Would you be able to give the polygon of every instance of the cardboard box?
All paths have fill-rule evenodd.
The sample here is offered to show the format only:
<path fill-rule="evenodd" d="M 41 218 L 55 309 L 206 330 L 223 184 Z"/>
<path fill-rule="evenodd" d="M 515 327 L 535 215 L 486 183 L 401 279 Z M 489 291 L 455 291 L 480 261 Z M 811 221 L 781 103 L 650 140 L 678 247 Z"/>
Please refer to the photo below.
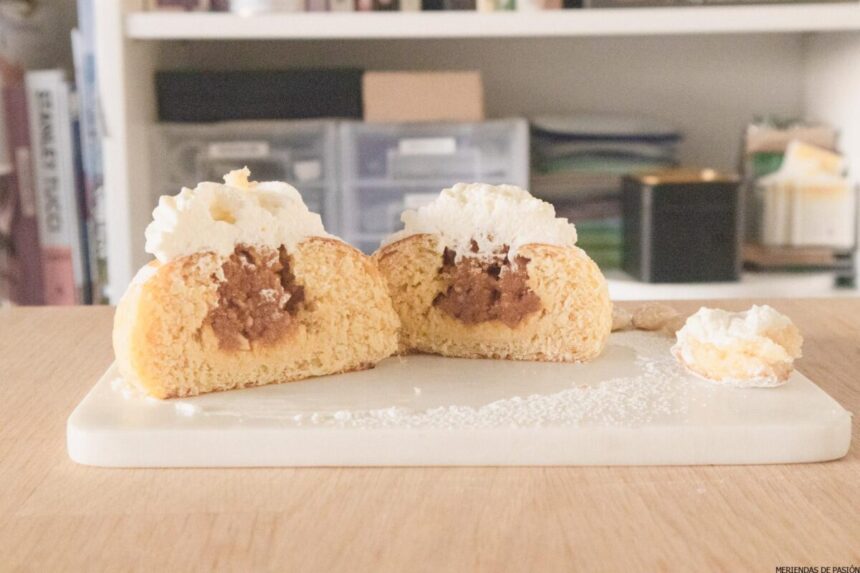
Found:
<path fill-rule="evenodd" d="M 363 77 L 364 120 L 371 122 L 423 122 L 442 121 L 475 122 L 484 120 L 484 108 L 483 87 L 480 72 L 474 71 L 458 72 L 366 72 Z"/>

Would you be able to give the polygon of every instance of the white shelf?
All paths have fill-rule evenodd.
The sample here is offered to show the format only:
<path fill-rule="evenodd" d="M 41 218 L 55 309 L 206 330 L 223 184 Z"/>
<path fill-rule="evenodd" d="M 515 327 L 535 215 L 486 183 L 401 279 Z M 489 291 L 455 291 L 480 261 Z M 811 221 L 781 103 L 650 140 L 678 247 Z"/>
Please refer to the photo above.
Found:
<path fill-rule="evenodd" d="M 326 13 L 283 13 L 248 16 L 220 13 L 135 12 L 127 16 L 126 34 L 129 38 L 155 40 L 160 39 L 383 39 L 513 37 L 620 36 L 756 33 L 788 33 L 860 30 L 860 3 L 841 4 L 644 8 L 482 13 L 464 11 L 428 12 Z"/>
<path fill-rule="evenodd" d="M 621 271 L 611 270 L 606 273 L 611 300 L 674 300 L 745 298 L 787 298 L 799 296 L 810 297 L 859 296 L 857 289 L 837 289 L 834 285 L 834 273 L 744 273 L 738 282 L 708 283 L 682 283 L 676 284 L 644 283 L 636 280 Z"/>

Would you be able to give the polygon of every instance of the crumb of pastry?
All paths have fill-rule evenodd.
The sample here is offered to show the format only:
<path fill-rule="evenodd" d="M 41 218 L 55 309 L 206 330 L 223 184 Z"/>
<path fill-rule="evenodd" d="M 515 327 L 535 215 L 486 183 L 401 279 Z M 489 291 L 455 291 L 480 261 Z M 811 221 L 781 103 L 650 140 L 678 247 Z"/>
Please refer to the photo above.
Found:
<path fill-rule="evenodd" d="M 632 321 L 635 328 L 648 331 L 657 331 L 662 329 L 669 321 L 678 317 L 679 315 L 678 311 L 668 305 L 660 303 L 651 303 L 641 306 L 635 309 L 632 316 Z"/>
<path fill-rule="evenodd" d="M 612 332 L 622 331 L 631 329 L 633 326 L 633 315 L 626 309 L 617 305 L 613 304 L 612 313 Z"/>

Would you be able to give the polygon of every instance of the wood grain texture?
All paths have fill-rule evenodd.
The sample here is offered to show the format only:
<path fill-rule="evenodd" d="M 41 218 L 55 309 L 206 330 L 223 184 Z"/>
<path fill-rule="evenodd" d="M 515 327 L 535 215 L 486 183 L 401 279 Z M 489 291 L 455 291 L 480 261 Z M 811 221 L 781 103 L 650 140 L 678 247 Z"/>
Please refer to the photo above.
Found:
<path fill-rule="evenodd" d="M 846 459 L 822 464 L 718 467 L 219 469 L 122 470 L 82 467 L 68 460 L 65 448 L 65 418 L 111 362 L 110 334 L 112 310 L 108 308 L 0 310 L 0 571 L 124 570 L 163 571 L 211 570 L 256 571 L 518 571 L 626 570 L 633 571 L 774 571 L 775 565 L 860 565 L 860 462 L 857 421 L 853 423 L 853 446 Z M 799 368 L 851 411 L 860 410 L 860 299 L 774 301 L 772 305 L 794 318 L 807 338 Z M 720 301 L 719 306 L 736 309 L 748 306 L 750 301 Z M 695 311 L 701 302 L 674 303 L 683 312 Z"/>

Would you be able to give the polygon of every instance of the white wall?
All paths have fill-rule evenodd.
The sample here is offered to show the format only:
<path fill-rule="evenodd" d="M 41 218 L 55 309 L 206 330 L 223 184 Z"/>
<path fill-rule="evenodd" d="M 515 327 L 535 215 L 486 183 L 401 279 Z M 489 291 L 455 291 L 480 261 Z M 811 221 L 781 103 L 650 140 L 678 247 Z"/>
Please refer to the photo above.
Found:
<path fill-rule="evenodd" d="M 840 148 L 846 155 L 852 180 L 856 183 L 860 182 L 860 101 L 857 96 L 860 92 L 860 37 L 856 34 L 843 34 L 816 35 L 806 38 L 805 65 L 804 105 L 810 118 L 826 122 L 839 127 L 841 131 Z M 860 252 L 856 257 L 857 265 L 860 266 Z M 860 242 L 860 228 L 858 228 L 858 242 Z"/>
<path fill-rule="evenodd" d="M 806 39 L 805 62 L 804 106 L 810 118 L 828 122 L 841 128 L 840 147 L 845 151 L 855 179 L 860 171 L 860 101 L 857 96 L 860 92 L 860 37 L 856 34 L 811 35 Z"/>
<path fill-rule="evenodd" d="M 798 35 L 756 35 L 652 38 L 587 38 L 476 40 L 399 40 L 319 42 L 164 42 L 161 57 L 166 66 L 211 69 L 279 68 L 323 66 L 356 66 L 371 69 L 481 69 L 484 77 L 488 115 L 495 116 L 581 111 L 597 111 L 641 113 L 676 122 L 688 135 L 682 150 L 682 159 L 690 164 L 735 169 L 742 127 L 755 115 L 764 113 L 801 114 L 803 110 L 803 39 Z"/>

